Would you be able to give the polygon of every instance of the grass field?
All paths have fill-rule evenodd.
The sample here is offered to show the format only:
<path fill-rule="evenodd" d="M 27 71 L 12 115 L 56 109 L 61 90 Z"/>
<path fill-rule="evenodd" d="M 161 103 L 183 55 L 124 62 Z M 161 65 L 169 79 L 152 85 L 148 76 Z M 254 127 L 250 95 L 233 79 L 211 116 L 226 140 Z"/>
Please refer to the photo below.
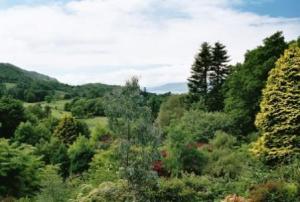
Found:
<path fill-rule="evenodd" d="M 44 102 L 39 102 L 42 106 L 46 106 L 47 105 L 51 107 L 52 115 L 57 118 L 60 118 L 64 116 L 65 115 L 71 115 L 71 113 L 64 110 L 64 107 L 66 103 L 70 101 L 71 100 L 60 100 L 58 101 L 54 101 L 50 103 Z M 78 120 L 84 121 L 89 127 L 91 131 L 98 125 L 106 126 L 107 124 L 107 118 L 105 117 L 91 117 L 93 118 L 80 119 Z M 39 103 L 24 103 L 24 106 L 27 107 L 31 105 L 37 104 Z"/>
<path fill-rule="evenodd" d="M 16 86 L 16 83 L 4 83 L 6 88 L 6 89 L 10 89 Z"/>

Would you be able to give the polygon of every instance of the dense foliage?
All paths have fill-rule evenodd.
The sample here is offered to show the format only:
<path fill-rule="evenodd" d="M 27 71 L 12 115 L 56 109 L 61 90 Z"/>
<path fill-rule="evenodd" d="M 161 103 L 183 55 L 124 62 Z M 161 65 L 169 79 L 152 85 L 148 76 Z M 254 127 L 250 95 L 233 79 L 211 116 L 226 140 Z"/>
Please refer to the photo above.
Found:
<path fill-rule="evenodd" d="M 287 160 L 288 157 L 296 153 L 299 153 L 300 140 L 298 136 L 300 133 L 300 60 L 300 48 L 293 44 L 290 48 L 286 50 L 283 56 L 277 61 L 276 66 L 270 73 L 265 89 L 263 91 L 263 96 L 261 104 L 261 109 L 256 118 L 256 125 L 262 131 L 262 136 L 255 145 L 254 152 L 263 157 L 268 161 L 277 160 Z"/>
<path fill-rule="evenodd" d="M 103 201 L 124 202 L 128 201 L 141 202 L 213 202 L 217 201 L 232 202 L 292 202 L 300 201 L 300 157 L 299 153 L 300 125 L 300 39 L 285 43 L 282 33 L 278 32 L 264 40 L 264 44 L 247 52 L 243 63 L 229 67 L 227 63 L 229 59 L 224 45 L 216 42 L 213 47 L 204 42 L 192 67 L 192 75 L 189 79 L 190 93 L 175 95 L 170 94 L 158 95 L 141 90 L 138 81 L 135 77 L 130 80 L 122 87 L 109 86 L 100 84 L 89 84 L 81 86 L 70 86 L 61 84 L 55 80 L 37 73 L 24 71 L 8 64 L 0 64 L 0 201 L 39 202 L 80 202 Z M 31 101 L 46 100 L 38 103 L 25 103 L 20 100 Z M 257 129 L 253 126 L 255 117 Z"/>
<path fill-rule="evenodd" d="M 275 67 L 275 63 L 283 52 L 287 45 L 281 32 L 278 32 L 265 39 L 262 45 L 253 50 L 248 51 L 245 56 L 245 60 L 243 64 L 239 64 L 233 67 L 233 72 L 225 82 L 225 111 L 231 115 L 235 123 L 235 133 L 238 134 L 242 137 L 255 130 L 254 124 L 255 116 L 259 110 L 259 105 L 261 97 L 261 92 L 265 85 L 268 76 L 268 72 Z"/>

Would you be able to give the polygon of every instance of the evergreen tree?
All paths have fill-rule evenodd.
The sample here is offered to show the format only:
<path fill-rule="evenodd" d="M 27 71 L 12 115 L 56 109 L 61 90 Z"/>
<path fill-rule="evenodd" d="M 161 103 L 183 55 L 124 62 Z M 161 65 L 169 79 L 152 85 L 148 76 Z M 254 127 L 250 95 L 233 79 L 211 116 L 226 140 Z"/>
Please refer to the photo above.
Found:
<path fill-rule="evenodd" d="M 209 89 L 210 89 L 207 100 L 207 106 L 209 111 L 220 111 L 223 109 L 224 105 L 224 96 L 222 91 L 222 87 L 225 80 L 229 73 L 229 67 L 231 67 L 227 65 L 227 63 L 229 61 L 229 57 L 226 50 L 224 45 L 218 42 L 217 41 L 212 49 L 212 62 L 209 73 Z"/>
<path fill-rule="evenodd" d="M 260 107 L 261 109 L 256 118 L 256 125 L 262 133 L 262 136 L 255 145 L 254 150 L 257 154 L 263 156 L 268 161 L 281 160 L 285 157 L 300 151 L 299 149 L 300 145 L 300 48 L 295 44 L 285 51 L 284 55 L 277 61 L 276 66 L 271 72 L 267 82 L 266 87 L 263 91 L 263 98 Z"/>
<path fill-rule="evenodd" d="M 192 66 L 191 71 L 191 76 L 188 80 L 189 93 L 191 98 L 192 102 L 196 102 L 199 101 L 200 97 L 204 97 L 207 95 L 208 89 L 208 81 L 207 83 L 208 76 L 208 72 L 210 68 L 212 61 L 211 49 L 210 45 L 206 42 L 204 42 L 201 46 L 201 48 L 198 54 L 196 55 L 194 63 Z"/>
<path fill-rule="evenodd" d="M 60 121 L 54 132 L 54 136 L 55 135 L 59 138 L 66 144 L 72 144 L 77 138 L 80 134 L 84 136 L 88 136 L 89 134 L 89 130 L 87 126 L 83 123 L 79 121 L 77 121 L 74 117 L 70 116 L 64 116 Z"/>

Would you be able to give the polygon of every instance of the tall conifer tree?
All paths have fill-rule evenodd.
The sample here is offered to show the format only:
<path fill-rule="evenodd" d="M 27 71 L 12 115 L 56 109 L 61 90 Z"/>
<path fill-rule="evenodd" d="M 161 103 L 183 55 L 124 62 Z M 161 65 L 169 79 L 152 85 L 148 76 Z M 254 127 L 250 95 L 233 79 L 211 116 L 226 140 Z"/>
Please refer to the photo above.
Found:
<path fill-rule="evenodd" d="M 229 60 L 229 56 L 227 54 L 226 47 L 222 44 L 218 42 L 217 41 L 212 49 L 212 61 L 209 73 L 209 90 L 210 88 L 209 94 L 207 100 L 207 106 L 210 111 L 220 111 L 222 110 L 224 106 L 223 101 L 224 103 L 224 97 L 222 91 L 222 87 L 225 80 L 229 73 L 229 67 L 227 64 Z"/>
<path fill-rule="evenodd" d="M 191 76 L 188 80 L 189 93 L 192 100 L 192 102 L 198 101 L 200 97 L 204 97 L 207 95 L 208 89 L 208 84 L 207 80 L 208 72 L 212 62 L 211 49 L 210 45 L 206 42 L 204 42 L 201 46 L 199 53 L 196 55 L 195 60 L 192 66 L 191 75 Z"/>

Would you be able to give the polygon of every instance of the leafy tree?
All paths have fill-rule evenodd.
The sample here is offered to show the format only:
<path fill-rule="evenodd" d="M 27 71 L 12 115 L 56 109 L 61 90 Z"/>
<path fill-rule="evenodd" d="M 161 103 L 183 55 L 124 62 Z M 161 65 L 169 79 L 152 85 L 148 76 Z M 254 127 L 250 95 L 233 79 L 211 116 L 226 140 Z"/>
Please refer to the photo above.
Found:
<path fill-rule="evenodd" d="M 43 165 L 39 158 L 32 153 L 34 153 L 33 148 L 25 145 L 19 146 L 15 144 L 9 144 L 8 140 L 4 139 L 0 139 L 0 187 L 0 201 L 2 197 L 11 196 L 13 197 L 32 196 L 35 192 L 39 190 L 40 184 L 40 179 L 39 175 L 40 173 L 40 169 L 43 168 Z"/>
<path fill-rule="evenodd" d="M 191 76 L 188 80 L 189 93 L 192 100 L 192 102 L 198 101 L 200 96 L 201 97 L 206 96 L 208 91 L 208 85 L 207 81 L 209 70 L 211 66 L 212 62 L 211 48 L 209 44 L 205 41 L 201 46 L 201 48 L 198 54 L 196 55 L 195 60 L 193 66 L 192 64 Z"/>
<path fill-rule="evenodd" d="M 184 100 L 185 102 L 185 97 L 181 95 L 171 95 L 166 101 L 162 103 L 158 116 L 157 120 L 156 121 L 159 127 L 165 132 L 173 121 L 176 121 L 180 119 L 183 115 L 186 110 L 185 109 L 185 105 Z"/>
<path fill-rule="evenodd" d="M 15 130 L 19 124 L 23 121 L 25 121 L 25 117 L 24 108 L 21 102 L 11 98 L 5 97 L 1 98 L 0 99 L 0 137 L 4 137 L 9 138 L 13 136 Z"/>
<path fill-rule="evenodd" d="M 49 142 L 42 142 L 36 145 L 37 149 L 37 154 L 41 156 L 42 156 L 42 160 L 47 164 L 58 165 L 60 168 L 60 173 L 63 177 L 67 177 L 69 174 L 70 161 L 68 155 L 68 149 L 66 145 L 56 137 L 52 136 Z"/>
<path fill-rule="evenodd" d="M 120 140 L 119 151 L 120 173 L 122 178 L 127 180 L 130 188 L 135 192 L 138 201 L 143 201 L 147 200 L 147 195 L 146 197 L 147 190 L 151 190 L 156 184 L 156 175 L 152 169 L 152 165 L 155 159 L 157 158 L 158 130 L 153 127 L 151 112 L 146 105 L 140 90 L 137 78 L 132 78 L 123 88 L 107 98 L 107 109 L 106 113 L 108 117 L 111 130 L 115 133 Z"/>
<path fill-rule="evenodd" d="M 270 73 L 265 89 L 263 91 L 263 98 L 260 106 L 261 110 L 256 119 L 256 125 L 263 135 L 258 141 L 254 150 L 258 154 L 264 156 L 268 161 L 277 160 L 282 160 L 286 157 L 299 152 L 300 140 L 300 63 L 300 48 L 295 44 L 286 50 L 283 56 L 277 61 L 276 66 Z"/>
<path fill-rule="evenodd" d="M 89 168 L 89 164 L 94 154 L 94 149 L 87 138 L 82 136 L 79 136 L 74 143 L 70 146 L 68 150 L 68 154 L 70 161 L 70 170 L 71 174 L 76 174 L 81 173 Z"/>
<path fill-rule="evenodd" d="M 59 169 L 57 166 L 49 165 L 45 167 L 41 173 L 41 184 L 40 182 L 41 188 L 40 193 L 36 196 L 34 197 L 34 201 L 39 202 L 68 202 L 71 196 L 70 190 L 66 183 L 65 184 L 62 178 L 58 173 Z"/>
<path fill-rule="evenodd" d="M 240 137 L 245 137 L 250 132 L 255 130 L 254 122 L 255 116 L 259 110 L 259 104 L 261 97 L 261 92 L 265 85 L 268 76 L 268 72 L 275 67 L 275 63 L 287 46 L 281 32 L 277 32 L 264 40 L 263 45 L 258 47 L 255 49 L 247 52 L 245 56 L 245 61 L 243 64 L 239 64 L 233 69 L 233 73 L 229 76 L 225 83 L 225 111 L 231 114 L 235 123 L 235 134 L 240 135 Z"/>
<path fill-rule="evenodd" d="M 199 110 L 192 110 L 190 111 L 185 113 L 182 118 L 178 121 L 173 123 L 171 127 L 181 128 L 179 129 L 183 131 L 184 131 L 192 136 L 194 141 L 207 143 L 209 140 L 213 138 L 216 131 L 220 130 L 228 132 L 230 132 L 232 127 L 232 121 L 230 117 L 226 114 L 222 112 L 206 112 Z"/>
<path fill-rule="evenodd" d="M 226 78 L 229 74 L 230 68 L 231 67 L 227 65 L 228 60 L 229 62 L 229 57 L 226 50 L 224 45 L 218 42 L 217 41 L 212 49 L 212 61 L 209 73 L 209 88 L 210 90 L 208 94 L 207 102 L 208 110 L 211 111 L 219 111 L 223 110 L 224 106 L 224 96 L 222 91 L 222 87 L 224 82 Z"/>
<path fill-rule="evenodd" d="M 39 143 L 41 141 L 48 141 L 50 138 L 51 134 L 50 132 L 44 125 L 40 123 L 39 125 L 35 126 L 34 126 L 29 122 L 25 122 L 27 123 L 21 123 L 16 130 L 15 133 L 14 141 L 21 143 L 27 143 L 25 144 L 35 145 Z"/>
<path fill-rule="evenodd" d="M 54 132 L 54 136 L 55 135 L 61 139 L 65 144 L 72 144 L 80 134 L 87 137 L 89 135 L 89 131 L 87 125 L 82 122 L 77 121 L 74 117 L 70 116 L 64 116 L 60 121 Z"/>
<path fill-rule="evenodd" d="M 196 134 L 191 132 L 185 126 L 176 124 L 176 121 L 170 129 L 168 134 L 167 141 L 167 148 L 168 148 L 167 152 L 168 154 L 165 162 L 172 175 L 176 176 L 180 175 L 182 171 L 190 173 L 201 174 L 205 164 L 206 164 L 207 160 L 206 156 L 197 148 L 197 143 L 201 143 L 197 139 Z"/>

